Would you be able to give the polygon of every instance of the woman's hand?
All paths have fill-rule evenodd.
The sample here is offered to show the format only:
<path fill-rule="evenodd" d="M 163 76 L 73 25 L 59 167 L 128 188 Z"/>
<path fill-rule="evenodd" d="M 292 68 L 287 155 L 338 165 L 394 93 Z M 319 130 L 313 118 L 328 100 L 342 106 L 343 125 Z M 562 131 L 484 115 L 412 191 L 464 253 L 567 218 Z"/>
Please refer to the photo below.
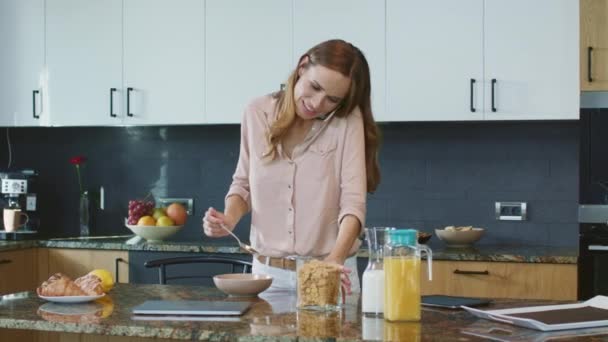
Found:
<path fill-rule="evenodd" d="M 234 224 L 230 223 L 230 221 L 223 213 L 218 211 L 211 206 L 205 213 L 202 223 L 204 234 L 210 237 L 222 237 L 230 234 L 220 227 L 224 225 L 227 229 L 232 230 L 234 229 Z"/>
<path fill-rule="evenodd" d="M 339 266 L 341 274 L 341 284 L 343 289 L 347 295 L 351 295 L 352 294 L 351 285 L 351 281 L 349 276 L 352 271 L 350 268 L 346 267 L 343 265 L 344 261 L 335 260 L 329 256 L 324 260 L 324 261 L 336 264 Z"/>

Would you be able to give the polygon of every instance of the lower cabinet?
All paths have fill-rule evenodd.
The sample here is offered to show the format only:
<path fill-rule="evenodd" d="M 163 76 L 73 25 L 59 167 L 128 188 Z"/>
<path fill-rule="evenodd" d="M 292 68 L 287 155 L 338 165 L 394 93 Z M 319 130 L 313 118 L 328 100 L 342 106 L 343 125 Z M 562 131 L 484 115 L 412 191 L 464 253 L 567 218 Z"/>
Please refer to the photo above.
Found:
<path fill-rule="evenodd" d="M 54 273 L 61 272 L 73 278 L 74 279 L 87 273 L 94 269 L 106 269 L 110 271 L 118 282 L 125 283 L 129 282 L 129 256 L 127 251 L 107 250 L 71 249 L 43 248 L 38 249 L 38 284 L 49 278 Z"/>
<path fill-rule="evenodd" d="M 543 299 L 558 300 L 577 300 L 577 266 L 573 264 L 514 263 L 504 262 L 439 261 L 434 261 L 432 265 L 433 269 L 433 281 L 428 281 L 426 261 L 422 265 L 421 283 L 423 295 L 436 294 L 477 297 L 498 298 Z"/>
<path fill-rule="evenodd" d="M 37 285 L 36 273 L 35 271 L 37 266 L 36 249 L 25 249 L 20 250 L 0 252 L 0 295 L 24 291 L 32 291 Z"/>

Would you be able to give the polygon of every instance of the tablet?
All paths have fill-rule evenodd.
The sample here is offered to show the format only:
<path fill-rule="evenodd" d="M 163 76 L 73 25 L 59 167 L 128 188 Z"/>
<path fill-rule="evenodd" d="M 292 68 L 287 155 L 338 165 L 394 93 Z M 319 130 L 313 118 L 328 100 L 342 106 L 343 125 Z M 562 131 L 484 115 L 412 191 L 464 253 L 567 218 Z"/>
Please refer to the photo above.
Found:
<path fill-rule="evenodd" d="M 492 301 L 488 299 L 483 299 L 467 297 L 448 296 L 442 295 L 427 295 L 422 297 L 421 305 L 426 306 L 439 307 L 443 308 L 458 309 L 462 306 L 466 306 L 470 307 L 487 305 L 491 303 Z"/>
<path fill-rule="evenodd" d="M 148 300 L 142 304 L 133 308 L 132 313 L 138 315 L 186 315 L 209 316 L 239 316 L 245 313 L 249 308 L 252 302 L 236 301 L 211 301 L 189 300 Z"/>

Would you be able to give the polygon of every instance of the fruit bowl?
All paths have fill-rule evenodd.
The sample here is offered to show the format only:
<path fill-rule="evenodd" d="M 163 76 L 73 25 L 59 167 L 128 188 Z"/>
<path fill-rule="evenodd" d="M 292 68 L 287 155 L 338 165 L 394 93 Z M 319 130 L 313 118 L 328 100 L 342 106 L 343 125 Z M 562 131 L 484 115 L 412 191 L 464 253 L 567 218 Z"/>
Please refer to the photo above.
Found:
<path fill-rule="evenodd" d="M 271 285 L 273 278 L 270 276 L 262 274 L 238 273 L 231 273 L 229 274 L 223 274 L 214 276 L 213 279 L 214 283 L 218 289 L 227 294 L 233 296 L 255 296 L 265 290 Z"/>
<path fill-rule="evenodd" d="M 133 233 L 149 242 L 160 242 L 169 237 L 173 235 L 183 228 L 183 225 L 169 226 L 154 226 L 132 225 L 127 224 L 125 219 L 125 226 L 130 229 Z"/>

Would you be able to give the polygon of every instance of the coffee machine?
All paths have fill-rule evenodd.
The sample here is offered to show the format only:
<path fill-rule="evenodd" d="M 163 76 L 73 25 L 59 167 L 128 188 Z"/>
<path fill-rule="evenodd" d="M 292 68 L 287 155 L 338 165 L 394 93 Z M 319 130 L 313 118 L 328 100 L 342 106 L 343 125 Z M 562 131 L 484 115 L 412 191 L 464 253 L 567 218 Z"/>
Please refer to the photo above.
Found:
<path fill-rule="evenodd" d="M 24 170 L 8 171 L 0 171 L 0 203 L 3 208 L 17 208 L 28 215 L 28 220 L 26 224 L 13 232 L 8 232 L 4 231 L 4 225 L 0 233 L 0 240 L 13 240 L 36 239 L 40 223 L 39 213 L 37 209 L 37 184 L 38 174 L 34 170 L 28 169 Z"/>

